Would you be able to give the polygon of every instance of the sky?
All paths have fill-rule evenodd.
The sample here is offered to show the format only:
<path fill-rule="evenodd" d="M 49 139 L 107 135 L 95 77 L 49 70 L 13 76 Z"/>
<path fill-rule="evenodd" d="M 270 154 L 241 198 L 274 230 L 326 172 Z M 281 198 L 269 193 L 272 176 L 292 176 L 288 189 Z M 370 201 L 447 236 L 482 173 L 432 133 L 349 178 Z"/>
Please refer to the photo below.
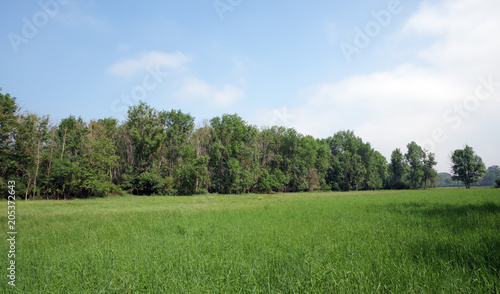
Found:
<path fill-rule="evenodd" d="M 198 125 L 216 116 L 236 113 L 249 123 L 261 127 L 276 125 L 292 127 L 304 135 L 326 138 L 341 130 L 351 130 L 390 160 L 391 153 L 396 147 L 406 153 L 406 145 L 413 141 L 436 155 L 438 172 L 450 172 L 450 153 L 469 144 L 488 166 L 500 164 L 500 138 L 497 133 L 500 122 L 500 0 L 405 0 L 309 1 L 303 0 L 251 1 L 247 0 L 119 1 L 42 0 L 37 1 L 1 1 L 0 6 L 0 85 L 2 92 L 15 96 L 23 111 L 49 116 L 54 125 L 70 115 L 80 116 L 86 121 L 108 117 L 125 120 L 127 108 L 141 100 L 159 110 L 179 109 L 194 116 Z"/>

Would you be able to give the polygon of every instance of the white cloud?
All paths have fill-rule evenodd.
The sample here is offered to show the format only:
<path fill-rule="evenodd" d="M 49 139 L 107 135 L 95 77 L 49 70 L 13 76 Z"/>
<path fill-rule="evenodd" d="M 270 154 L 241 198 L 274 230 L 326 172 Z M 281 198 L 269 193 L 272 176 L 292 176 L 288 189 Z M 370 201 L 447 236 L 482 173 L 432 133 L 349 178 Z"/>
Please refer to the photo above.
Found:
<path fill-rule="evenodd" d="M 193 77 L 189 77 L 184 80 L 184 83 L 180 90 L 173 94 L 178 99 L 189 99 L 189 100 L 193 99 L 206 98 L 210 97 L 213 93 L 213 89 L 206 81 Z"/>
<path fill-rule="evenodd" d="M 469 0 L 453 1 L 448 0 L 437 2 L 424 2 L 419 11 L 410 18 L 401 32 L 414 38 L 415 34 L 426 37 L 436 38 L 430 46 L 419 51 L 418 56 L 423 60 L 452 73 L 460 75 L 468 79 L 500 68 L 500 60 L 497 56 L 500 49 L 500 40 L 497 36 L 500 28 L 500 2 L 495 0 Z"/>
<path fill-rule="evenodd" d="M 244 91 L 237 87 L 229 84 L 222 85 L 221 87 L 217 88 L 211 85 L 205 81 L 195 77 L 189 77 L 185 79 L 183 84 L 180 89 L 173 94 L 174 98 L 185 101 L 206 100 L 209 105 L 216 107 L 228 107 L 232 105 L 237 101 L 244 98 L 245 94 Z"/>
<path fill-rule="evenodd" d="M 153 51 L 142 54 L 136 58 L 123 59 L 109 66 L 107 70 L 108 73 L 125 77 L 130 77 L 149 68 L 153 69 L 164 68 L 176 70 L 177 69 L 182 69 L 185 64 L 192 60 L 191 58 L 179 52 L 172 53 L 168 53 L 157 51 Z"/>
<path fill-rule="evenodd" d="M 457 97 L 460 92 L 453 80 L 446 76 L 442 76 L 424 68 L 407 65 L 403 65 L 391 71 L 377 72 L 370 74 L 353 76 L 335 83 L 329 83 L 313 86 L 309 91 L 308 103 L 312 106 L 318 107 L 329 106 L 347 106 L 355 104 L 356 106 L 368 107 L 373 111 L 385 111 L 395 107 L 400 107 L 400 110 L 406 112 L 412 112 L 416 109 L 410 107 L 419 107 L 423 105 L 432 106 L 438 106 L 444 103 L 448 103 Z"/>

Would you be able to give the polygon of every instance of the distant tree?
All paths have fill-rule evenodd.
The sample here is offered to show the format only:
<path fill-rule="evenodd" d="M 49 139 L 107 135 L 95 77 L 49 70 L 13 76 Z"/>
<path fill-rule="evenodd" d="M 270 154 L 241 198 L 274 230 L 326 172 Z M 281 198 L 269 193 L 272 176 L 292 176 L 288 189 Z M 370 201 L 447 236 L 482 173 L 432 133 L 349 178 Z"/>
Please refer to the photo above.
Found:
<path fill-rule="evenodd" d="M 427 182 L 432 188 L 434 179 L 437 177 L 437 172 L 434 168 L 434 166 L 438 163 L 435 161 L 435 157 L 434 153 L 425 153 L 424 151 L 423 169 L 424 179 L 424 187 L 427 188 Z"/>
<path fill-rule="evenodd" d="M 314 158 L 316 154 L 314 148 L 310 145 L 314 141 L 304 137 L 302 134 L 298 133 L 295 129 L 291 128 L 286 130 L 281 137 L 280 152 L 282 156 L 282 167 L 289 178 L 289 183 L 287 183 L 287 191 L 296 192 L 309 190 L 309 185 L 306 178 L 308 171 L 308 164 L 314 165 L 315 160 Z M 307 149 L 315 154 L 304 157 L 307 152 Z M 307 161 L 311 159 L 311 163 Z"/>
<path fill-rule="evenodd" d="M 12 176 L 13 172 L 16 168 L 16 160 L 14 152 L 14 135 L 18 124 L 17 120 L 19 108 L 16 102 L 16 98 L 9 95 L 0 93 L 0 184 L 2 184 L 4 179 L 7 175 Z"/>
<path fill-rule="evenodd" d="M 451 174 L 447 173 L 439 173 L 438 176 L 439 180 L 438 185 L 438 187 L 456 187 L 457 185 L 456 181 L 453 180 Z"/>
<path fill-rule="evenodd" d="M 455 150 L 451 156 L 452 165 L 453 179 L 462 181 L 465 185 L 468 190 L 471 184 L 477 182 L 479 178 L 483 176 L 486 172 L 485 166 L 481 158 L 477 155 L 475 153 L 472 147 L 466 145 L 465 149 L 459 149 Z"/>
<path fill-rule="evenodd" d="M 158 111 L 141 101 L 138 105 L 130 107 L 128 111 L 128 116 L 127 125 L 133 149 L 133 156 L 134 172 L 138 174 L 149 170 L 154 167 L 153 161 L 158 160 L 158 151 L 162 143 L 165 139 L 165 131 L 163 126 L 161 125 Z"/>
<path fill-rule="evenodd" d="M 250 125 L 236 114 L 232 115 L 226 114 L 221 117 L 216 117 L 210 120 L 210 138 L 211 142 L 208 150 L 209 158 L 208 164 L 211 175 L 211 192 L 226 193 L 236 193 L 247 192 L 256 186 L 260 171 L 258 166 L 257 155 L 258 151 L 257 142 L 258 129 L 254 126 Z"/>
<path fill-rule="evenodd" d="M 350 166 L 352 187 L 357 191 L 359 190 L 360 185 L 364 182 L 366 175 L 366 170 L 364 165 L 363 164 L 361 156 L 357 154 L 354 154 L 351 158 Z"/>
<path fill-rule="evenodd" d="M 319 188 L 322 190 L 329 190 L 330 188 L 326 181 L 326 177 L 329 167 L 330 169 L 331 157 L 332 157 L 327 141 L 324 139 L 316 139 L 315 141 L 316 155 L 316 159 L 315 163 L 314 168 L 319 178 Z M 385 158 L 384 161 L 385 163 Z"/>
<path fill-rule="evenodd" d="M 370 189 L 381 189 L 387 184 L 388 172 L 388 166 L 386 158 L 378 151 L 373 151 L 373 163 L 371 166 L 370 170 L 374 170 L 369 172 L 371 183 Z"/>
<path fill-rule="evenodd" d="M 425 157 L 425 153 L 421 147 L 414 142 L 412 142 L 406 146 L 408 150 L 405 155 L 405 159 L 409 166 L 409 175 L 408 173 L 411 188 L 416 189 L 420 188 L 422 183 L 424 179 L 424 164 L 423 162 Z"/>
<path fill-rule="evenodd" d="M 86 193 L 90 196 L 105 196 L 117 190 L 112 182 L 113 178 L 113 169 L 117 167 L 118 163 L 118 157 L 116 154 L 116 147 L 112 139 L 111 132 L 112 120 L 100 120 L 98 121 L 91 121 L 88 126 L 88 133 L 82 140 L 84 148 L 83 154 L 80 165 L 82 169 L 83 183 L 82 187 L 86 189 Z"/>
<path fill-rule="evenodd" d="M 164 134 L 167 136 L 162 136 L 163 144 L 160 145 L 160 151 L 161 158 L 157 164 L 158 168 L 162 167 L 164 164 L 168 171 L 168 175 L 173 175 L 175 167 L 179 166 L 183 154 L 192 154 L 189 152 L 185 152 L 189 137 L 194 129 L 194 118 L 189 114 L 185 114 L 180 110 L 172 110 L 170 111 L 161 111 L 158 113 L 160 124 L 164 129 Z"/>
<path fill-rule="evenodd" d="M 481 179 L 480 184 L 482 186 L 494 186 L 495 184 L 495 180 L 500 178 L 500 167 L 496 165 L 492 166 L 490 166 L 487 170 L 485 176 Z"/>
<path fill-rule="evenodd" d="M 15 146 L 15 151 L 18 157 L 17 164 L 20 174 L 25 175 L 23 180 L 28 184 L 25 192 L 25 199 L 27 199 L 31 187 L 33 200 L 37 192 L 37 182 L 39 174 L 42 155 L 43 150 L 48 138 L 49 121 L 49 117 L 40 117 L 35 114 L 25 113 L 27 114 L 20 115 L 18 119 L 19 124 L 14 136 Z"/>
<path fill-rule="evenodd" d="M 325 181 L 326 186 L 335 191 L 364 190 L 382 189 L 387 180 L 388 174 L 388 168 L 386 160 L 380 153 L 372 148 L 370 142 L 363 142 L 363 140 L 355 135 L 353 131 L 347 131 L 339 131 L 332 136 L 324 140 L 330 151 L 331 155 L 329 159 L 330 164 L 327 166 L 323 177 Z"/>
<path fill-rule="evenodd" d="M 436 174 L 431 180 L 430 178 L 430 187 L 433 188 L 437 188 L 439 184 L 439 177 L 437 173 Z"/>
<path fill-rule="evenodd" d="M 83 139 L 88 132 L 88 129 L 86 124 L 81 117 L 77 118 L 71 114 L 68 118 L 62 119 L 58 127 L 58 138 L 60 142 L 60 159 L 68 158 L 74 161 L 78 160 L 81 156 L 83 151 Z"/>
<path fill-rule="evenodd" d="M 399 147 L 392 152 L 391 157 L 391 162 L 389 163 L 390 185 L 389 183 L 391 189 L 403 189 L 408 187 L 405 181 L 408 169 L 408 166 L 404 159 L 404 157 Z"/>

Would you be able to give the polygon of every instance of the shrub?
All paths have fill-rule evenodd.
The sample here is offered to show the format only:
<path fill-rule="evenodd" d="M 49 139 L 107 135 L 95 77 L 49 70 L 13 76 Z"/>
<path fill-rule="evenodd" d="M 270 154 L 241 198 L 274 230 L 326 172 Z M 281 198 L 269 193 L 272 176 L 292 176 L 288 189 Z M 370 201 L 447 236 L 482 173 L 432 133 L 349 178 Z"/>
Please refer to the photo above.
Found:
<path fill-rule="evenodd" d="M 134 177 L 130 181 L 131 190 L 134 195 L 171 195 L 175 193 L 175 191 L 173 188 L 173 179 L 170 177 L 162 178 L 160 174 L 154 170 L 153 171 L 143 172 Z"/>
<path fill-rule="evenodd" d="M 94 176 L 90 177 L 84 181 L 82 186 L 89 191 L 89 196 L 93 196 L 102 197 L 111 194 L 111 192 L 117 190 L 114 184 L 113 184 L 108 180 L 103 178 L 99 176 Z"/>
<path fill-rule="evenodd" d="M 495 181 L 496 185 L 495 188 L 500 188 L 500 179 L 496 179 Z"/>

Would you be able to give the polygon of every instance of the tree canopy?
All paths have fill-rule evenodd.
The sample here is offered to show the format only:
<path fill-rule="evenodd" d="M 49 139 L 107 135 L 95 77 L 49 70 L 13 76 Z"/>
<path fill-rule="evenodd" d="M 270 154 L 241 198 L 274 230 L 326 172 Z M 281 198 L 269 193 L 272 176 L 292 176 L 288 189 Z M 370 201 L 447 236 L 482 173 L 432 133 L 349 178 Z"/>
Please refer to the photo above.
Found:
<path fill-rule="evenodd" d="M 472 183 L 477 182 L 486 172 L 486 168 L 480 156 L 476 155 L 472 147 L 466 145 L 464 149 L 459 149 L 455 150 L 451 156 L 452 165 L 453 179 L 461 181 L 465 184 L 466 188 L 470 188 Z"/>
<path fill-rule="evenodd" d="M 389 164 L 384 156 L 350 130 L 340 131 L 325 139 L 318 139 L 301 134 L 294 129 L 277 126 L 262 128 L 249 124 L 237 114 L 225 114 L 207 121 L 203 125 L 195 127 L 195 118 L 181 110 L 159 111 L 143 102 L 129 108 L 127 118 L 122 123 L 111 117 L 85 122 L 82 118 L 71 115 L 63 119 L 56 125 L 51 124 L 47 116 L 40 116 L 27 112 L 20 113 L 15 97 L 0 94 L 0 182 L 16 179 L 18 189 L 27 198 L 61 199 L 129 193 L 137 195 L 188 195 L 200 193 L 261 193 L 329 190 L 339 191 L 413 188 L 417 189 L 435 186 L 437 176 L 434 155 L 425 151 L 413 141 L 404 155 L 399 148 L 393 151 Z"/>

